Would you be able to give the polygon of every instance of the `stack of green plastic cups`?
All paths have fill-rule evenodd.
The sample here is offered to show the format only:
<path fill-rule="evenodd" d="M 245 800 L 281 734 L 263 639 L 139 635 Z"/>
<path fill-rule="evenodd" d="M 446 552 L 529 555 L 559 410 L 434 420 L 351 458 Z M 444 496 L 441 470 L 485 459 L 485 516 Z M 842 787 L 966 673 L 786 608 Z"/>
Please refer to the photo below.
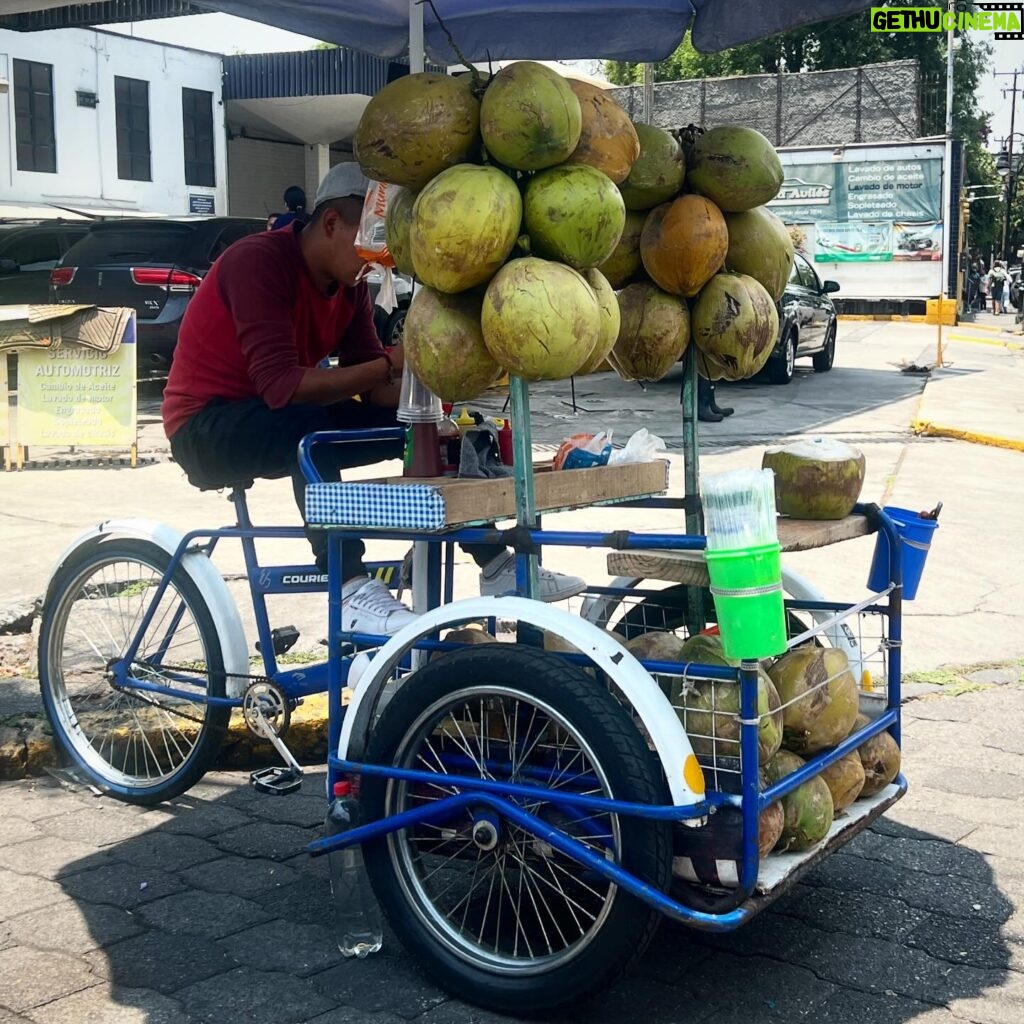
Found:
<path fill-rule="evenodd" d="M 787 648 L 786 625 L 774 485 L 774 473 L 770 470 L 738 470 L 707 478 L 702 484 L 707 540 L 706 559 L 724 654 L 730 659 L 757 660 L 782 654 Z"/>

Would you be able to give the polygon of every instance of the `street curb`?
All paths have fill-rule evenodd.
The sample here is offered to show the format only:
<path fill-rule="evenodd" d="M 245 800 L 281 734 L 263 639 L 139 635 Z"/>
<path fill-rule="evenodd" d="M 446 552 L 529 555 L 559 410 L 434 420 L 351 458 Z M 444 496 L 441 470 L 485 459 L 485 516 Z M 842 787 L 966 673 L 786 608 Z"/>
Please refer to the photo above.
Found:
<path fill-rule="evenodd" d="M 1007 339 L 977 338 L 973 338 L 963 335 L 951 333 L 947 335 L 945 340 L 956 343 L 964 343 L 977 344 L 1004 348 L 1015 351 L 1024 349 L 1024 343 Z M 1010 337 L 1021 337 L 1021 335 L 1010 335 Z"/>
<path fill-rule="evenodd" d="M 43 775 L 59 765 L 60 761 L 46 715 L 40 712 L 7 718 L 0 726 L 0 781 L 10 781 Z M 287 747 L 299 763 L 319 765 L 326 763 L 328 723 L 326 694 L 317 694 L 304 699 L 304 703 L 293 712 L 291 724 L 286 736 Z M 215 767 L 245 768 L 282 763 L 281 758 L 267 741 L 261 740 L 248 730 L 237 712 L 232 718 L 216 762 Z"/>
<path fill-rule="evenodd" d="M 977 433 L 933 423 L 929 421 L 915 420 L 911 425 L 913 432 L 919 436 L 942 437 L 995 447 L 1024 452 L 1024 440 Z"/>

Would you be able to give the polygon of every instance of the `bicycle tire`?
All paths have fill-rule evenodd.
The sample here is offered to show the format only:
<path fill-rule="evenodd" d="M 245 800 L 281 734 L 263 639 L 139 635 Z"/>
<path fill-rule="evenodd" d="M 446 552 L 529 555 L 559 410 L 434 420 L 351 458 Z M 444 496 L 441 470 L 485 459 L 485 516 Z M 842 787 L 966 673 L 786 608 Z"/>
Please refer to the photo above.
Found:
<path fill-rule="evenodd" d="M 481 910 L 475 868 L 459 926 L 444 915 L 450 889 L 431 895 L 426 874 L 435 832 L 404 828 L 366 846 L 366 865 L 375 893 L 402 943 L 417 954 L 440 984 L 468 1001 L 508 1013 L 540 1013 L 576 1000 L 614 982 L 644 952 L 660 921 L 660 914 L 573 860 L 561 857 L 538 836 L 519 830 L 505 821 L 500 827 L 505 846 L 486 853 L 484 872 L 501 870 L 505 891 L 499 890 L 491 953 L 490 896 Z M 567 755 L 574 741 L 584 753 L 577 770 L 589 763 L 603 793 L 624 800 L 649 804 L 668 801 L 662 770 L 626 711 L 607 690 L 554 654 L 510 645 L 490 645 L 449 653 L 423 667 L 404 683 L 382 713 L 369 742 L 368 762 L 422 766 L 421 739 L 443 743 L 448 719 L 480 704 L 478 742 L 481 766 L 494 744 L 492 710 L 496 702 L 508 712 L 503 725 L 515 781 L 517 723 L 526 721 L 525 708 L 545 708 L 552 736 L 560 736 Z M 607 834 L 585 836 L 588 842 L 605 839 L 622 866 L 663 892 L 671 880 L 671 827 L 665 822 L 615 815 L 576 819 L 558 812 L 557 800 L 532 807 L 535 813 L 564 830 L 594 830 L 607 818 Z M 425 797 L 414 786 L 365 775 L 361 780 L 364 821 L 385 817 Z M 563 907 L 537 880 L 548 872 L 570 904 L 577 895 L 593 913 L 593 923 L 585 931 L 586 914 Z M 515 942 L 501 932 L 502 904 L 515 924 Z M 549 951 L 542 957 L 534 956 L 531 938 L 545 932 Z M 577 938 L 563 934 L 556 914 L 576 919 Z M 459 847 L 446 861 L 445 872 L 454 874 L 462 863 Z M 539 741 L 527 753 L 542 769 L 549 754 L 536 751 Z M 522 902 L 523 879 L 539 893 Z M 518 877 L 518 903 L 512 908 L 514 878 Z M 527 954 L 518 949 L 520 929 Z M 531 734 L 526 729 L 521 744 L 525 748 Z M 459 823 L 471 820 L 467 810 Z"/>
<path fill-rule="evenodd" d="M 147 540 L 126 538 L 108 540 L 72 556 L 53 577 L 43 606 L 38 652 L 39 676 L 43 703 L 59 748 L 96 788 L 127 803 L 152 806 L 186 792 L 214 763 L 230 718 L 231 708 L 153 693 L 128 693 L 113 686 L 105 671 L 123 651 L 147 607 L 147 594 L 165 575 L 171 556 L 162 548 Z M 155 653 L 148 655 L 150 632 L 140 642 L 137 658 L 150 679 L 158 680 L 180 662 L 198 679 L 205 678 L 205 692 L 217 698 L 226 695 L 223 652 L 212 615 L 201 592 L 181 565 L 174 571 L 150 624 L 154 637 L 165 628 Z M 101 621 L 104 631 L 94 640 L 83 629 Z M 187 684 L 173 680 L 178 689 Z M 124 628 L 116 628 L 118 615 Z"/>

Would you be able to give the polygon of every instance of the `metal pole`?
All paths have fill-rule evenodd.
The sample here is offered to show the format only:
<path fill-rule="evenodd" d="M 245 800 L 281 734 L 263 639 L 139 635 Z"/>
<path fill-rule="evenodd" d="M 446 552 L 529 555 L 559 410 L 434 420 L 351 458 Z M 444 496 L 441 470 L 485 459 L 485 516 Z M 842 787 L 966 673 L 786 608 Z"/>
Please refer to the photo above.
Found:
<path fill-rule="evenodd" d="M 949 295 L 950 257 L 952 219 L 950 213 L 952 201 L 952 156 L 953 110 L 954 32 L 951 27 L 947 33 L 945 148 L 944 152 L 942 201 L 943 243 L 942 280 L 939 295 L 939 305 L 936 365 L 940 368 L 943 364 L 942 330 L 945 301 Z M 951 1 L 948 6 L 950 12 L 955 14 L 955 4 Z"/>
<path fill-rule="evenodd" d="M 513 461 L 517 525 L 521 528 L 534 529 L 537 518 L 532 457 L 532 437 L 528 383 L 520 377 L 510 376 L 511 413 L 513 436 Z M 517 591 L 523 596 L 532 598 L 536 596 L 538 584 L 538 560 L 535 554 L 518 554 L 516 560 Z"/>
<path fill-rule="evenodd" d="M 642 119 L 643 124 L 653 124 L 655 71 L 653 63 L 644 63 L 642 67 L 643 71 L 643 89 Z"/>
<path fill-rule="evenodd" d="M 1007 141 L 1008 166 L 1009 170 L 1006 182 L 1006 191 L 1004 209 L 1003 227 L 1000 252 L 1008 268 L 1010 263 L 1009 240 L 1009 225 L 1016 178 L 1013 159 L 1013 150 L 1015 119 L 1015 111 L 1018 71 L 1013 71 L 1013 88 L 1011 104 L 1010 134 Z"/>
<path fill-rule="evenodd" d="M 423 72 L 425 66 L 424 23 L 424 4 L 418 0 L 409 0 L 409 58 L 410 72 L 415 73 Z"/>

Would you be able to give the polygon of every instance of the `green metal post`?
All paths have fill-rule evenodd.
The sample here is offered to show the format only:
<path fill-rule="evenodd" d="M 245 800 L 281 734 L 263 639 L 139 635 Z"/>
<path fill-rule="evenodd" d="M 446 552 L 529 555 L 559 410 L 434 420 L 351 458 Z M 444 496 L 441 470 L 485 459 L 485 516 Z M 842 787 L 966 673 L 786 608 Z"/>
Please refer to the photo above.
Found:
<path fill-rule="evenodd" d="M 513 375 L 510 380 L 511 413 L 513 434 L 513 452 L 517 523 L 520 527 L 535 528 L 537 517 L 532 464 L 532 437 L 528 382 Z M 536 596 L 538 584 L 538 561 L 536 555 L 529 555 L 527 561 L 528 568 L 526 596 L 532 598 Z"/>
<path fill-rule="evenodd" d="M 699 461 L 698 378 L 694 347 L 691 342 L 684 357 L 682 394 L 684 474 L 684 490 L 686 496 L 699 498 Z M 705 628 L 707 621 L 706 593 L 703 588 L 691 587 L 688 592 L 687 630 L 691 636 Z M 704 522 L 700 502 L 686 511 L 686 533 L 699 535 L 704 533 Z"/>

